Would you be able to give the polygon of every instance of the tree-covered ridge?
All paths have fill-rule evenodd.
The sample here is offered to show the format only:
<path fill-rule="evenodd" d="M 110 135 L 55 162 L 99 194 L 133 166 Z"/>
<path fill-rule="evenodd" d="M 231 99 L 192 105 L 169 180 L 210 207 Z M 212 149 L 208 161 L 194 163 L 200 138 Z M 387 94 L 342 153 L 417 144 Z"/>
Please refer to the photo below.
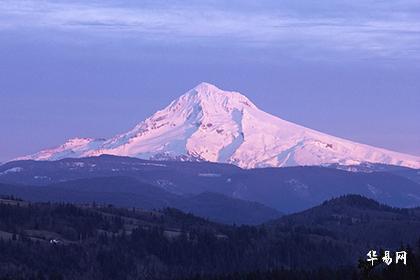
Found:
<path fill-rule="evenodd" d="M 302 225 L 299 215 L 319 215 L 319 211 L 325 215 L 334 216 L 341 199 L 344 213 L 359 209 L 362 198 L 353 196 L 340 198 L 334 201 L 333 209 L 330 202 L 299 214 L 285 216 L 289 224 L 283 224 L 284 219 L 262 226 L 230 226 L 214 223 L 172 208 L 156 211 L 146 211 L 139 209 L 127 209 L 94 204 L 82 205 L 47 203 L 30 203 L 9 198 L 0 200 L 0 273 L 2 279 L 209 279 L 329 279 L 320 277 L 328 272 L 338 276 L 334 279 L 349 279 L 342 275 L 354 275 L 362 280 L 368 267 L 357 269 L 359 259 L 363 261 L 367 252 L 375 244 L 370 244 L 362 237 L 363 242 L 356 242 L 347 236 L 342 236 L 338 227 L 317 227 L 310 224 Z M 404 211 L 391 208 L 382 208 L 376 212 L 364 211 L 373 223 L 373 215 L 380 213 L 388 217 L 388 210 L 409 218 L 400 220 L 399 227 L 409 227 L 419 218 L 414 210 Z M 410 271 L 417 271 L 418 260 L 411 256 Z M 345 225 L 347 230 L 358 229 L 358 223 Z M 380 236 L 381 229 L 370 228 L 371 234 Z M 415 247 L 411 252 L 413 257 L 420 248 Z M 420 237 L 419 230 L 411 235 Z M 350 200 L 350 209 L 346 208 Z"/>

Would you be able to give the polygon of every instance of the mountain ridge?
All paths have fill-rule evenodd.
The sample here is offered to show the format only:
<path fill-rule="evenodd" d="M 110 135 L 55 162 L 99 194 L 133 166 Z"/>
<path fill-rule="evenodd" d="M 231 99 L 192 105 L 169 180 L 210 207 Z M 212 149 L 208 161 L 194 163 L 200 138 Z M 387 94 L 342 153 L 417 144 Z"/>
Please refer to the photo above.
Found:
<path fill-rule="evenodd" d="M 295 124 L 262 111 L 246 97 L 238 92 L 221 90 L 215 86 L 208 83 L 202 83 L 170 103 L 167 107 L 157 112 L 137 125 L 131 130 L 108 139 L 75 138 L 56 148 L 42 151 L 19 159 L 54 160 L 70 157 L 84 157 L 105 154 L 136 157 L 144 159 L 194 161 L 205 161 L 234 164 L 243 168 L 296 166 L 337 164 L 344 165 L 357 165 L 365 162 L 380 163 L 416 168 L 420 168 L 420 157 L 404 154 L 346 140 Z"/>
<path fill-rule="evenodd" d="M 205 192 L 221 193 L 227 196 L 244 200 L 259 202 L 284 213 L 299 211 L 315 205 L 327 199 L 350 193 L 360 194 L 395 207 L 411 207 L 420 205 L 420 187 L 417 174 L 418 170 L 408 169 L 394 173 L 392 166 L 380 168 L 381 172 L 352 172 L 333 168 L 318 166 L 304 166 L 277 168 L 242 169 L 234 165 L 207 162 L 175 161 L 152 161 L 134 158 L 103 155 L 98 157 L 80 158 L 71 158 L 54 161 L 16 161 L 0 166 L 0 182 L 15 185 L 24 185 L 35 186 L 32 191 L 37 192 L 37 186 L 42 186 L 85 178 L 119 176 L 136 178 L 142 182 L 162 189 L 171 193 L 181 195 L 199 194 Z M 114 189 L 119 190 L 118 181 Z M 375 170 L 375 166 L 371 166 L 371 170 Z"/>

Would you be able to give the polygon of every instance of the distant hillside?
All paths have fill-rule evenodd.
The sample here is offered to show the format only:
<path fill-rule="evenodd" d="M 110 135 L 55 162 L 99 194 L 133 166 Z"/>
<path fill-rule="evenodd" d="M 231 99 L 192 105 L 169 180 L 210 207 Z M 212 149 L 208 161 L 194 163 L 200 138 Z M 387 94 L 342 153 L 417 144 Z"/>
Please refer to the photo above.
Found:
<path fill-rule="evenodd" d="M 150 161 L 133 158 L 103 155 L 98 157 L 71 159 L 65 159 L 57 161 L 15 161 L 0 166 L 0 183 L 15 185 L 46 186 L 82 179 L 102 177 L 129 177 L 148 185 L 164 190 L 173 194 L 186 196 L 195 195 L 207 192 L 216 193 L 238 199 L 257 202 L 285 213 L 301 211 L 317 205 L 328 199 L 347 194 L 359 194 L 396 207 L 413 207 L 420 206 L 420 184 L 415 182 L 418 170 L 400 167 L 370 165 L 364 169 L 357 172 L 340 170 L 333 168 L 307 166 L 303 167 L 271 168 L 264 168 L 244 170 L 232 165 L 203 162 Z M 118 190 L 118 182 L 114 186 Z"/>
<path fill-rule="evenodd" d="M 95 202 L 99 204 L 111 204 L 120 207 L 134 207 L 146 209 L 161 209 L 167 207 L 175 207 L 183 210 L 211 220 L 229 224 L 259 224 L 281 216 L 280 212 L 259 203 L 228 197 L 224 195 L 207 192 L 197 195 L 180 195 L 169 192 L 163 189 L 140 181 L 131 177 L 116 177 L 104 177 L 80 179 L 57 183 L 46 186 L 28 186 L 0 184 L 0 194 L 7 195 L 12 195 L 23 198 L 29 201 L 42 202 L 49 202 L 90 203 Z"/>
<path fill-rule="evenodd" d="M 385 172 L 394 174 L 399 176 L 404 177 L 413 181 L 420 184 L 420 170 L 401 166 L 397 166 L 382 164 L 377 164 L 366 163 L 358 165 L 349 165 L 345 166 L 337 164 L 332 164 L 327 167 L 343 170 L 355 172 L 364 172 L 368 173 L 375 172 Z"/>

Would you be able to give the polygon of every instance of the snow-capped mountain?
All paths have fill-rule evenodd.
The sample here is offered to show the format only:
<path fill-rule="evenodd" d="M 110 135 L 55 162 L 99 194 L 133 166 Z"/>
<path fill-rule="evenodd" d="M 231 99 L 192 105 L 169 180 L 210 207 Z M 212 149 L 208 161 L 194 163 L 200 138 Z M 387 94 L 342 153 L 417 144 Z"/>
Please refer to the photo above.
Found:
<path fill-rule="evenodd" d="M 330 164 L 351 165 L 363 163 L 379 163 L 420 168 L 420 157 L 399 153 L 354 142 L 325 134 L 284 120 L 260 110 L 246 97 L 237 92 L 224 91 L 209 83 L 201 83 L 174 101 L 168 106 L 137 125 L 130 131 L 108 139 L 75 138 L 58 147 L 20 158 L 20 159 L 55 160 L 70 157 L 85 157 L 106 154 L 152 159 L 203 160 L 214 162 L 231 163 L 244 168 L 292 166 L 299 165 L 326 165 Z"/>

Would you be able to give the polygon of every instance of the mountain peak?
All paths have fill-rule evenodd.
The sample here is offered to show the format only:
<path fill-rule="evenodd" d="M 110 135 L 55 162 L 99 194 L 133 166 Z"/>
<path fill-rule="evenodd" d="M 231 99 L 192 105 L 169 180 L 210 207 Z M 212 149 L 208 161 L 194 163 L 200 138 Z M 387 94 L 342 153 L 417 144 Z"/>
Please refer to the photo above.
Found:
<path fill-rule="evenodd" d="M 244 106 L 252 108 L 257 108 L 247 97 L 240 93 L 235 91 L 229 91 L 223 90 L 212 84 L 206 82 L 202 82 L 177 99 L 174 103 L 188 103 L 187 107 L 188 106 L 193 106 L 198 104 L 202 109 L 207 109 L 211 115 L 213 114 L 221 109 L 227 112 L 231 112 L 234 109 L 243 110 Z"/>
<path fill-rule="evenodd" d="M 354 142 L 329 135 L 286 121 L 260 110 L 245 96 L 238 92 L 222 90 L 210 83 L 202 82 L 181 96 L 166 107 L 140 123 L 130 131 L 116 136 L 108 140 L 74 139 L 59 147 L 25 157 L 29 159 L 60 159 L 66 157 L 82 157 L 106 154 L 135 157 L 144 159 L 201 160 L 224 163 L 231 163 L 244 168 L 334 164 L 347 165 L 356 165 L 365 162 L 390 164 L 416 168 L 420 168 L 420 158 L 390 151 Z"/>
<path fill-rule="evenodd" d="M 207 92 L 218 93 L 223 92 L 222 90 L 213 84 L 206 82 L 202 82 L 193 88 L 196 92 Z"/>

